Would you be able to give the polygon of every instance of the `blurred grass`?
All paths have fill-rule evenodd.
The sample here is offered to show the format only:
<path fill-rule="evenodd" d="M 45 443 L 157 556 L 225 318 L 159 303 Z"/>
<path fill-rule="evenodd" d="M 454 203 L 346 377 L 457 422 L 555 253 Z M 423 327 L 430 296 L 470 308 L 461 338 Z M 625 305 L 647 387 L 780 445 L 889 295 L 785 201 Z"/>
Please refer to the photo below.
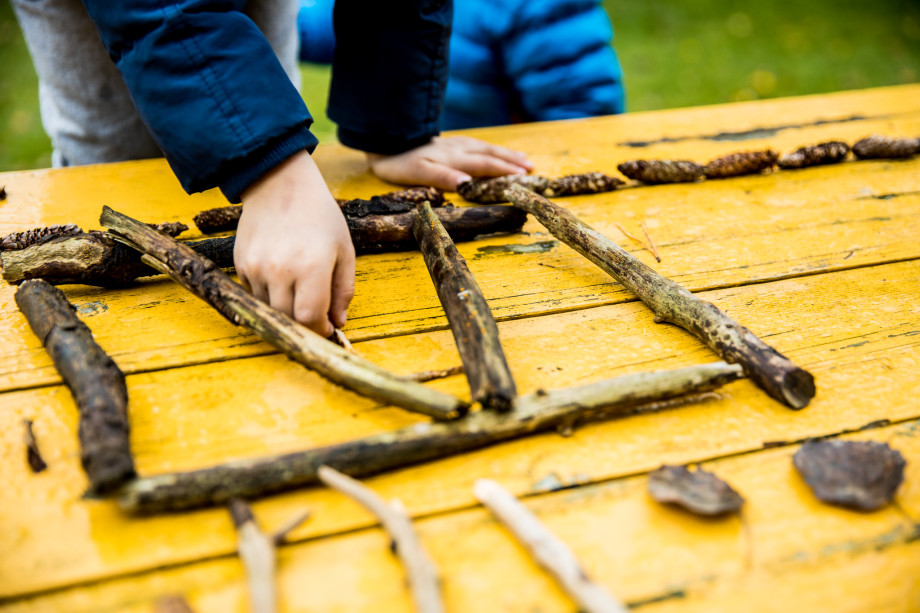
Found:
<path fill-rule="evenodd" d="M 628 111 L 637 111 L 819 93 L 916 82 L 920 81 L 920 3 L 916 0 L 812 0 L 751 2 L 738 0 L 650 0 L 635 2 L 604 0 L 616 31 L 614 44 L 624 69 Z M 1 0 L 0 13 L 0 171 L 48 167 L 50 163 L 50 142 L 42 130 L 37 101 L 37 82 L 24 42 L 7 0 Z M 334 141 L 334 125 L 324 116 L 330 71 L 326 67 L 303 65 L 304 95 L 316 120 L 314 130 L 323 142 Z"/>

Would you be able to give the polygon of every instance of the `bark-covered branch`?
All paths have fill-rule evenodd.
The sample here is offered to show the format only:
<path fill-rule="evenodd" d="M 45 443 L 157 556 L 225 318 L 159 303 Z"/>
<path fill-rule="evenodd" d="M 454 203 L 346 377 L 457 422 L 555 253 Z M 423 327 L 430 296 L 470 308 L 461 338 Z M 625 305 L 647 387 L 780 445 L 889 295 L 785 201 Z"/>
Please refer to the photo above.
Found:
<path fill-rule="evenodd" d="M 413 231 L 449 323 L 464 369 L 470 387 L 472 399 L 486 407 L 504 411 L 509 409 L 516 394 L 516 386 L 499 339 L 498 327 L 483 294 L 465 261 L 428 203 L 420 203 Z"/>
<path fill-rule="evenodd" d="M 673 370 L 628 375 L 579 387 L 518 396 L 510 412 L 478 411 L 456 421 L 422 424 L 338 444 L 268 458 L 240 460 L 201 470 L 144 477 L 129 484 L 120 492 L 119 503 L 126 511 L 141 514 L 180 510 L 225 503 L 233 497 L 252 498 L 316 483 L 318 467 L 327 465 L 358 478 L 457 454 L 543 431 L 572 428 L 575 424 L 656 409 L 649 404 L 713 390 L 741 377 L 741 367 L 721 362 Z"/>
<path fill-rule="evenodd" d="M 105 207 L 100 221 L 133 247 L 147 254 L 146 262 L 155 266 L 211 305 L 234 324 L 243 325 L 290 357 L 332 381 L 368 397 L 440 419 L 453 419 L 462 415 L 467 406 L 457 398 L 395 375 L 321 337 L 283 313 L 258 300 L 213 263 L 174 239 L 153 231 L 129 217 Z"/>
<path fill-rule="evenodd" d="M 0 251 L 0 263 L 4 280 L 13 285 L 31 278 L 42 278 L 54 285 L 74 283 L 106 287 L 123 287 L 142 277 L 160 273 L 142 263 L 138 253 L 114 240 L 103 232 L 92 231 L 46 240 L 18 250 Z M 357 254 L 412 250 L 417 248 L 411 229 L 417 213 L 413 209 L 403 213 L 346 218 Z M 455 241 L 468 241 L 479 235 L 519 231 L 526 220 L 526 213 L 511 206 L 489 206 L 473 208 L 437 208 L 435 213 Z M 233 267 L 234 236 L 183 242 L 222 268 Z"/>
<path fill-rule="evenodd" d="M 661 275 L 563 208 L 542 197 L 519 186 L 513 186 L 506 191 L 512 202 L 535 217 L 554 235 L 608 273 L 632 292 L 655 313 L 656 319 L 680 326 L 704 342 L 721 357 L 729 362 L 742 364 L 747 376 L 774 398 L 794 409 L 804 408 L 816 394 L 813 377 L 712 304 L 696 297 L 685 288 Z"/>
<path fill-rule="evenodd" d="M 42 342 L 64 382 L 70 389 L 80 413 L 78 433 L 81 450 L 81 461 L 90 483 L 90 491 L 95 494 L 105 494 L 116 489 L 136 474 L 130 448 L 127 409 L 127 392 L 124 375 L 115 363 L 95 341 L 89 328 L 76 317 L 75 310 L 60 290 L 41 280 L 30 280 L 17 289 L 15 299 L 33 331 Z"/>
<path fill-rule="evenodd" d="M 319 479 L 327 486 L 351 498 L 361 505 L 375 516 L 390 536 L 395 547 L 395 551 L 404 566 L 415 606 L 420 613 L 443 613 L 444 607 L 441 595 L 439 576 L 437 568 L 422 545 L 409 516 L 398 502 L 389 503 L 359 481 L 328 466 L 321 466 L 317 471 Z"/>

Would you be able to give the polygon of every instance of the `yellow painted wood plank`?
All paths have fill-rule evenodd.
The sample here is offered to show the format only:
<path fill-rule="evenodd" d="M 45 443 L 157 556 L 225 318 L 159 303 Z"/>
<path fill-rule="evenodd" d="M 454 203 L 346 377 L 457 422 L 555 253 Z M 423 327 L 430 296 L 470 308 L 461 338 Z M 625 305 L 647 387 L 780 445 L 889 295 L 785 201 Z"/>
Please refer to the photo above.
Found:
<path fill-rule="evenodd" d="M 684 463 L 758 449 L 766 443 L 830 434 L 885 419 L 902 420 L 920 416 L 920 351 L 920 308 L 915 297 L 920 260 L 862 269 L 704 293 L 704 297 L 743 321 L 816 376 L 819 393 L 810 407 L 797 413 L 780 406 L 747 382 L 737 382 L 705 402 L 659 413 L 586 426 L 567 439 L 554 435 L 538 436 L 375 478 L 372 484 L 389 498 L 400 497 L 415 516 L 471 505 L 471 482 L 481 475 L 500 479 L 520 494 L 640 473 L 664 463 Z M 27 593 L 225 553 L 232 541 L 224 511 L 214 510 L 140 520 L 123 517 L 111 503 L 78 500 L 86 484 L 78 466 L 75 414 L 66 389 L 55 387 L 4 394 L 0 422 L 0 463 L 7 483 L 0 493 L 0 549 L 10 554 L 0 558 L 0 596 Z M 377 407 L 330 384 L 278 355 L 130 376 L 132 442 L 139 470 L 145 474 L 199 467 L 232 458 L 249 457 L 331 443 L 409 425 L 420 418 L 395 409 Z M 499 324 L 509 362 L 522 392 L 567 386 L 621 374 L 711 361 L 715 358 L 693 338 L 675 327 L 655 325 L 649 312 L 639 303 L 627 303 Z M 357 349 L 374 361 L 405 372 L 445 367 L 460 363 L 448 331 L 359 342 Z M 315 509 L 317 519 L 297 532 L 298 538 L 312 538 L 361 527 L 369 520 L 322 491 L 314 489 L 274 497 L 256 505 L 269 524 L 277 524 L 305 505 Z M 22 418 L 30 418 L 51 467 L 38 476 L 28 473 L 20 440 Z M 453 393 L 465 393 L 462 376 L 433 383 Z"/>
<path fill-rule="evenodd" d="M 919 503 L 917 488 L 901 488 L 894 504 L 872 513 L 861 513 L 821 504 L 791 467 L 795 446 L 718 460 L 702 465 L 729 481 L 747 499 L 740 515 L 706 520 L 650 500 L 644 475 L 529 498 L 524 501 L 543 522 L 573 549 L 591 575 L 627 602 L 657 611 L 915 611 L 920 604 L 920 526 L 898 508 Z M 416 521 L 421 538 L 441 571 L 448 611 L 554 612 L 571 611 L 573 604 L 481 507 Z M 372 529 L 283 548 L 279 564 L 279 589 L 285 611 L 412 611 L 402 572 L 381 529 Z M 168 593 L 184 593 L 199 613 L 246 610 L 244 580 L 239 562 L 229 557 L 73 589 L 6 606 L 11 613 L 43 610 L 92 611 L 150 611 L 150 602 Z M 849 439 L 887 441 L 909 459 L 905 485 L 920 482 L 920 421 L 845 436 Z M 224 537 L 230 541 L 228 518 Z"/>
<path fill-rule="evenodd" d="M 616 228 L 617 222 L 637 233 L 640 221 L 646 220 L 664 258 L 659 265 L 644 251 L 635 253 L 664 274 L 694 291 L 920 257 L 920 158 L 909 162 L 860 163 L 708 184 L 639 188 L 567 201 L 577 214 L 631 250 L 637 249 Z M 100 342 L 127 373 L 274 352 L 251 335 L 225 321 L 203 302 L 167 280 L 118 291 L 72 286 L 66 289 Z M 632 296 L 606 274 L 548 234 L 532 219 L 524 228 L 530 234 L 483 239 L 460 247 L 499 320 L 632 300 Z M 444 328 L 447 324 L 423 261 L 419 254 L 389 254 L 358 258 L 357 291 L 346 332 L 355 340 Z M 0 284 L 0 391 L 56 383 L 60 380 L 13 302 L 13 289 Z M 878 196 L 892 193 L 907 194 L 887 200 Z"/>

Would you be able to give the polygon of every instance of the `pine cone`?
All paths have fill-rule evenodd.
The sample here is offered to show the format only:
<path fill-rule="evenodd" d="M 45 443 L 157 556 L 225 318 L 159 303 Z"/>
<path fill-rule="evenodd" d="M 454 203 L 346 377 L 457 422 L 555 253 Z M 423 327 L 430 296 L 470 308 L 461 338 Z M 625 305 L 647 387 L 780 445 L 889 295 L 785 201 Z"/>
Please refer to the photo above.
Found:
<path fill-rule="evenodd" d="M 849 146 L 845 143 L 838 141 L 830 141 L 815 145 L 800 148 L 793 152 L 782 156 L 778 161 L 778 167 L 785 169 L 796 169 L 819 165 L 838 163 L 845 159 L 849 151 Z"/>
<path fill-rule="evenodd" d="M 773 167 L 778 158 L 778 154 L 770 149 L 759 151 L 744 151 L 734 153 L 711 160 L 706 166 L 704 171 L 707 178 L 714 179 L 731 177 L 759 173 Z"/>
<path fill-rule="evenodd" d="M 856 142 L 853 147 L 853 151 L 858 159 L 899 159 L 908 158 L 920 152 L 920 138 L 904 139 L 897 139 L 879 135 L 873 135 Z"/>
<path fill-rule="evenodd" d="M 549 197 L 569 196 L 613 191 L 624 182 L 619 179 L 597 171 L 588 173 L 574 174 L 551 180 L 542 191 L 542 195 Z"/>
<path fill-rule="evenodd" d="M 459 185 L 457 190 L 460 195 L 468 201 L 483 204 L 494 204 L 508 201 L 504 195 L 505 190 L 514 184 L 519 184 L 541 195 L 549 184 L 549 178 L 537 175 L 507 175 L 502 177 L 473 179 Z"/>
<path fill-rule="evenodd" d="M 688 182 L 693 182 L 703 177 L 704 171 L 702 166 L 692 161 L 686 160 L 668 160 L 632 160 L 624 162 L 618 165 L 618 170 L 629 178 L 649 184 L 658 184 Z"/>
<path fill-rule="evenodd" d="M 58 237 L 80 234 L 82 230 L 74 224 L 58 225 L 57 224 L 48 227 L 38 228 L 25 231 L 15 232 L 0 238 L 0 251 L 17 250 L 24 249 L 30 246 L 51 240 Z"/>

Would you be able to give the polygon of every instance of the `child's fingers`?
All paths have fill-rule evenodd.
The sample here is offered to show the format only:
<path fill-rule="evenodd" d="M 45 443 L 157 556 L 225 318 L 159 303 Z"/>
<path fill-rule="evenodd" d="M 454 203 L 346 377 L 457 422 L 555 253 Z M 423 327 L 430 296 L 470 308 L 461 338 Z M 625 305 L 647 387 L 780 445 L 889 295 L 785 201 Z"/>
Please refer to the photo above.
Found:
<path fill-rule="evenodd" d="M 347 309 L 355 293 L 355 256 L 353 248 L 348 248 L 339 258 L 333 273 L 331 302 L 329 312 L 329 317 L 335 326 L 341 328 L 345 325 L 347 318 Z"/>
<path fill-rule="evenodd" d="M 473 154 L 480 154 L 497 158 L 511 164 L 522 167 L 525 172 L 533 169 L 533 164 L 528 160 L 527 155 L 523 152 L 469 137 L 453 137 L 446 139 L 441 139 L 444 143 L 456 142 L 456 148 L 464 153 Z"/>
<path fill-rule="evenodd" d="M 453 160 L 451 165 L 456 169 L 461 170 L 475 176 L 498 176 L 512 174 L 526 174 L 528 169 L 517 164 L 486 154 L 473 154 L 465 153 L 458 156 Z"/>
<path fill-rule="evenodd" d="M 299 322 L 324 337 L 329 337 L 333 332 L 333 325 L 329 320 L 331 281 L 331 271 L 327 271 L 323 275 L 317 271 L 310 275 L 297 279 L 294 286 L 293 309 L 293 317 Z"/>

